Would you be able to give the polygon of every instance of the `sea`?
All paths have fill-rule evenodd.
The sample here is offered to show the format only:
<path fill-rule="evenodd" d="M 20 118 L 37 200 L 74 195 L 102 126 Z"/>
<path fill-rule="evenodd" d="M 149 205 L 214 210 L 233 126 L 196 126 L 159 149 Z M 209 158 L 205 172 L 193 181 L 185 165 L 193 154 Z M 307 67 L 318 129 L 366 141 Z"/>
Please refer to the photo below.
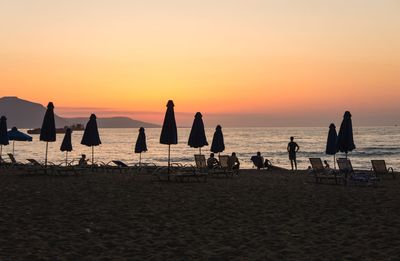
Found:
<path fill-rule="evenodd" d="M 249 158 L 258 151 L 275 165 L 285 168 L 291 168 L 286 149 L 290 136 L 294 136 L 300 148 L 297 155 L 298 169 L 308 169 L 310 157 L 318 157 L 328 161 L 333 168 L 333 156 L 324 154 L 329 128 L 321 127 L 254 127 L 250 128 L 222 128 L 226 150 L 220 154 L 230 154 L 235 151 L 243 168 L 255 168 Z M 387 164 L 396 170 L 400 170 L 400 127 L 394 126 L 378 127 L 353 127 L 354 138 L 356 149 L 348 154 L 354 168 L 363 169 L 371 169 L 371 159 L 385 159 Z M 102 162 L 106 164 L 113 160 L 121 160 L 129 164 L 133 164 L 139 162 L 139 154 L 134 154 L 134 148 L 138 133 L 138 129 L 128 128 L 104 128 L 99 130 L 102 144 L 94 148 L 95 162 Z M 151 163 L 161 166 L 167 166 L 168 145 L 159 144 L 161 128 L 147 128 L 146 133 L 148 151 L 141 154 L 142 162 Z M 189 147 L 187 144 L 190 128 L 178 128 L 178 145 L 171 145 L 171 162 L 186 164 L 194 164 L 194 154 L 199 154 L 199 149 Z M 33 142 L 15 142 L 14 155 L 18 161 L 25 162 L 28 157 L 44 162 L 46 143 L 39 140 L 39 135 L 32 135 Z M 83 135 L 83 131 L 74 131 L 72 135 L 73 151 L 68 154 L 68 160 L 78 159 L 81 154 L 86 154 L 89 159 L 91 158 L 92 148 L 80 144 Z M 65 161 L 66 153 L 59 150 L 64 134 L 57 134 L 57 142 L 49 142 L 48 160 L 57 164 Z M 209 145 L 201 149 L 201 153 L 208 157 L 212 139 L 215 128 L 206 128 L 206 134 Z M 12 152 L 13 143 L 7 146 L 3 146 L 3 158 L 7 158 L 5 154 Z M 338 153 L 336 157 L 343 157 L 344 153 Z"/>

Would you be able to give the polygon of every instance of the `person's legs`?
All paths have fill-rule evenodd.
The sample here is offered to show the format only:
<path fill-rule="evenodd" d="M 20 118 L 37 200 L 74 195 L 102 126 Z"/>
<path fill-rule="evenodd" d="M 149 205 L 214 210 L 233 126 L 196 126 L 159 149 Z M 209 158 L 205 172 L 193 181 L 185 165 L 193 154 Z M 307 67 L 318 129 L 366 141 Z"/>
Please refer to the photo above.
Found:
<path fill-rule="evenodd" d="M 293 165 L 293 161 L 294 160 L 290 159 L 291 166 L 291 170 L 293 170 L 294 166 Z"/>
<path fill-rule="evenodd" d="M 295 170 L 297 170 L 297 162 L 295 158 L 294 160 Z"/>

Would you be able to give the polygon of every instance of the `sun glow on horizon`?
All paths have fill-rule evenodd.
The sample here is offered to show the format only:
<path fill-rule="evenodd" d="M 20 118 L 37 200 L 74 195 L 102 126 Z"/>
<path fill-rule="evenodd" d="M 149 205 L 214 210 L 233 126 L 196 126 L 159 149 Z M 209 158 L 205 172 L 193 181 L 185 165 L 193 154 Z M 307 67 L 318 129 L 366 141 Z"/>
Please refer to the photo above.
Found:
<path fill-rule="evenodd" d="M 71 108 L 97 108 L 100 114 L 138 116 L 140 120 L 158 121 L 163 114 L 167 100 L 173 99 L 178 112 L 190 115 L 199 110 L 207 115 L 238 114 L 263 114 L 278 117 L 321 114 L 321 116 L 341 113 L 346 109 L 355 110 L 364 115 L 373 112 L 377 113 L 376 119 L 386 117 L 388 121 L 395 121 L 394 112 L 399 110 L 400 84 L 399 70 L 400 66 L 400 3 L 396 1 L 336 1 L 328 3 L 317 1 L 217 1 L 204 1 L 196 3 L 174 0 L 167 3 L 162 1 L 79 1 L 57 2 L 46 0 L 28 2 L 17 0 L 0 4 L 0 56 L 0 84 L 3 95 L 17 96 L 44 104 L 51 100 L 67 115 L 85 114 L 88 109 L 76 110 Z"/>

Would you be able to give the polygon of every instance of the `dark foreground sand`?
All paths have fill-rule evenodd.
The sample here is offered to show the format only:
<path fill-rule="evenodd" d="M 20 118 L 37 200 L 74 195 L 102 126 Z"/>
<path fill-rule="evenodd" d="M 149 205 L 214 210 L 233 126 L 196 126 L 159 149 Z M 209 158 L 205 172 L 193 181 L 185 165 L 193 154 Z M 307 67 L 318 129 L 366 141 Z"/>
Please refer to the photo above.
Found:
<path fill-rule="evenodd" d="M 378 188 L 319 185 L 307 182 L 307 173 L 289 175 L 289 171 L 277 171 L 273 172 L 249 170 L 242 172 L 240 177 L 232 179 L 209 179 L 207 183 L 194 183 L 156 182 L 148 175 L 93 173 L 77 177 L 22 176 L 0 173 L 0 259 L 10 260 L 61 259 L 76 260 L 84 259 L 101 260 L 118 259 L 141 260 L 302 260 L 398 260 L 400 256 L 400 179 L 382 181 Z"/>

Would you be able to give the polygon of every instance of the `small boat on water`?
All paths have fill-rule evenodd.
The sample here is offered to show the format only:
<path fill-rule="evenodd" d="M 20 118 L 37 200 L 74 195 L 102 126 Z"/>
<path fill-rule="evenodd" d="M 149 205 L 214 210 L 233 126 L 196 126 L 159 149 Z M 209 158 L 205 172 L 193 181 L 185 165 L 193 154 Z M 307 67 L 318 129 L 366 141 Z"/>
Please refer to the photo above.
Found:
<path fill-rule="evenodd" d="M 84 125 L 82 124 L 74 124 L 70 126 L 64 126 L 64 128 L 56 128 L 56 133 L 60 133 L 61 134 L 65 133 L 67 128 L 69 128 L 74 131 L 83 131 L 84 129 Z M 29 134 L 40 134 L 41 128 L 37 128 L 33 129 L 30 129 L 26 132 Z"/>

